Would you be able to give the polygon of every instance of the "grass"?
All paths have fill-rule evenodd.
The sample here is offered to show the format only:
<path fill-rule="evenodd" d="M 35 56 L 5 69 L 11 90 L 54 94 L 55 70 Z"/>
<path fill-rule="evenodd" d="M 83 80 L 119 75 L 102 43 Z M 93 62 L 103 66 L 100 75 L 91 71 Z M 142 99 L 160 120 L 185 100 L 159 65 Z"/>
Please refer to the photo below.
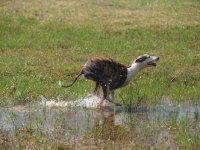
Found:
<path fill-rule="evenodd" d="M 19 1 L 15 7 L 10 7 L 16 2 L 2 2 L 1 17 L 1 33 L 2 39 L 0 44 L 1 48 L 1 80 L 4 81 L 1 85 L 1 99 L 11 99 L 15 102 L 23 100 L 29 95 L 34 95 L 34 101 L 42 92 L 49 97 L 56 97 L 60 95 L 65 99 L 70 96 L 63 90 L 59 90 L 57 83 L 60 80 L 65 80 L 67 76 L 67 84 L 71 81 L 73 77 L 87 60 L 96 55 L 107 55 L 120 62 L 129 65 L 132 59 L 141 54 L 146 53 L 157 55 L 161 58 L 158 67 L 149 69 L 140 74 L 135 80 L 134 84 L 137 88 L 147 84 L 144 89 L 138 88 L 148 95 L 148 99 L 153 99 L 152 97 L 156 95 L 158 100 L 164 94 L 180 99 L 199 99 L 199 94 L 195 90 L 199 89 L 199 54 L 199 18 L 195 14 L 190 21 L 194 11 L 198 11 L 198 3 L 194 2 L 187 6 L 188 2 L 186 1 L 175 7 L 176 11 L 171 10 L 170 6 L 179 3 L 153 1 L 149 4 L 144 2 L 128 6 L 131 2 L 123 2 L 113 1 L 112 3 L 105 1 L 94 3 L 87 1 L 80 3 L 58 1 L 55 6 L 50 1 L 45 1 L 42 5 L 38 7 L 38 2 L 33 2 Z M 84 94 L 87 85 L 82 79 L 76 87 L 70 89 L 70 93 L 79 93 L 79 96 Z M 160 20 L 160 15 L 152 15 L 155 14 L 177 14 L 179 20 L 170 16 L 171 20 L 166 15 L 161 17 L 168 21 L 163 24 Z M 136 22 L 133 19 L 140 19 L 139 14 L 146 19 L 151 17 L 153 22 L 149 21 L 147 26 L 143 20 Z M 66 13 L 63 14 L 56 10 L 57 6 Z M 182 7 L 184 8 L 188 20 L 183 16 Z M 123 24 L 125 17 L 127 21 L 134 21 L 131 24 L 127 23 Z M 71 10 L 72 6 L 80 9 L 80 11 Z M 29 14 L 27 11 L 28 5 L 32 6 Z M 76 15 L 70 15 L 70 11 L 75 12 Z M 90 9 L 86 11 L 84 7 L 89 7 Z M 19 10 L 20 4 L 24 6 Z M 108 12 L 104 10 L 110 8 Z M 67 74 L 72 74 L 69 78 Z M 104 24 L 103 27 L 98 25 Z M 123 90 L 127 91 L 127 87 Z M 74 98 L 72 94 L 70 98 Z M 137 14 L 138 10 L 141 13 Z M 91 91 L 91 88 L 87 90 Z"/>
<path fill-rule="evenodd" d="M 149 1 L 145 0 L 138 1 L 126 0 L 105 0 L 95 1 L 85 0 L 81 1 L 47 0 L 42 1 L 36 0 L 25 0 L 11 1 L 0 0 L 0 5 L 0 106 L 23 104 L 31 102 L 40 101 L 41 94 L 48 98 L 67 100 L 74 100 L 80 97 L 86 96 L 88 92 L 92 93 L 95 85 L 91 82 L 87 82 L 81 77 L 76 84 L 69 89 L 61 89 L 58 85 L 59 80 L 68 85 L 84 64 L 88 59 L 97 55 L 105 55 L 128 66 L 133 59 L 139 55 L 146 53 L 160 57 L 157 67 L 145 69 L 137 75 L 131 85 L 116 91 L 116 101 L 129 105 L 139 106 L 157 104 L 163 96 L 167 96 L 172 102 L 199 101 L 200 97 L 200 47 L 199 43 L 200 39 L 200 4 L 198 0 L 153 0 Z M 183 126 L 175 137 L 176 141 L 184 148 L 195 148 L 199 146 L 195 140 L 198 139 L 197 135 L 189 133 L 188 125 L 181 125 L 177 122 L 173 121 L 178 128 Z M 186 136 L 182 139 L 182 131 L 186 131 Z"/>
<path fill-rule="evenodd" d="M 191 99 L 189 100 L 199 99 L 200 96 L 198 90 L 200 85 L 199 80 L 199 31 L 200 33 L 198 12 L 199 6 L 198 0 L 190 2 L 186 1 L 179 3 L 179 1 L 153 1 L 149 2 L 145 1 L 138 2 L 126 1 L 108 1 L 92 2 L 88 1 L 76 2 L 65 2 L 61 0 L 54 3 L 50 1 L 45 1 L 40 4 L 39 1 L 32 1 L 28 2 L 22 0 L 17 2 L 9 1 L 2 1 L 1 14 L 1 25 L 0 29 L 1 39 L 0 43 L 1 63 L 1 79 L 2 83 L 0 86 L 2 92 L 0 96 L 4 101 L 11 100 L 15 103 L 27 101 L 26 98 L 32 96 L 35 101 L 42 92 L 48 97 L 55 97 L 60 96 L 64 99 L 73 99 L 75 92 L 78 97 L 84 95 L 86 89 L 91 92 L 91 82 L 86 82 L 81 79 L 78 84 L 70 89 L 70 91 L 61 89 L 57 86 L 58 81 L 67 79 L 65 83 L 67 84 L 73 80 L 73 76 L 77 73 L 85 62 L 90 58 L 97 55 L 106 55 L 124 64 L 129 65 L 132 59 L 144 53 L 160 56 L 161 59 L 157 68 L 146 69 L 136 77 L 133 84 L 140 93 L 145 93 L 148 100 L 155 99 L 159 100 L 162 95 L 168 95 L 180 100 Z M 127 99 L 126 92 L 129 89 L 125 88 L 117 93 Z M 133 91 L 133 97 L 137 97 L 137 93 Z"/>

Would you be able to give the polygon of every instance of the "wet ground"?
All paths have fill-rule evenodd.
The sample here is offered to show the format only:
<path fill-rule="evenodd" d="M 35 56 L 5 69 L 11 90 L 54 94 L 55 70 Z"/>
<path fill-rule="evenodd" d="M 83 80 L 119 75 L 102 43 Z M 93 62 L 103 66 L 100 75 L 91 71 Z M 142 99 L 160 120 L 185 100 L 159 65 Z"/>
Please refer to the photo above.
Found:
<path fill-rule="evenodd" d="M 150 148 L 154 147 L 157 148 L 162 147 L 163 141 L 167 149 L 178 149 L 176 142 L 173 139 L 173 134 L 170 133 L 167 126 L 169 126 L 169 121 L 174 122 L 180 121 L 180 118 L 186 118 L 193 122 L 197 119 L 200 112 L 200 104 L 190 104 L 185 102 L 184 104 L 173 104 L 170 100 L 162 98 L 161 104 L 153 107 L 131 107 L 109 106 L 109 103 L 104 103 L 104 107 L 96 109 L 95 105 L 98 98 L 91 96 L 75 101 L 68 102 L 60 101 L 48 100 L 41 96 L 41 103 L 31 103 L 26 105 L 22 105 L 10 107 L 0 107 L 0 127 L 2 133 L 6 132 L 11 138 L 15 131 L 29 129 L 39 130 L 51 139 L 57 139 L 61 143 L 68 143 L 68 145 L 75 145 L 75 148 L 79 149 L 83 143 L 79 142 L 87 135 L 89 137 L 101 139 L 108 134 L 107 137 L 112 140 L 118 138 L 119 133 L 123 132 L 122 136 L 126 136 L 126 134 L 133 134 L 138 141 L 145 142 L 143 147 Z M 106 132 L 102 134 L 102 128 L 109 128 Z M 2 138 L 4 134 L 0 135 L 1 142 L 3 142 Z M 194 132 L 191 128 L 191 132 Z"/>

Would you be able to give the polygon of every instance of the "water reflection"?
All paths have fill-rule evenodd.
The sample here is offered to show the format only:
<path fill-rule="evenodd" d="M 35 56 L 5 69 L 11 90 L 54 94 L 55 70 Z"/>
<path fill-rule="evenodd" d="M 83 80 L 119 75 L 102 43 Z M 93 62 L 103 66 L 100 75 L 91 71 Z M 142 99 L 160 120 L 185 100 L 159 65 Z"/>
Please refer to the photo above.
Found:
<path fill-rule="evenodd" d="M 168 132 L 166 127 L 160 127 L 162 126 L 171 119 L 173 119 L 172 116 L 176 119 L 185 117 L 192 120 L 196 120 L 200 110 L 200 106 L 197 104 L 193 105 L 188 103 L 182 104 L 172 104 L 168 99 L 161 100 L 161 104 L 151 108 L 145 107 L 132 107 L 109 106 L 106 102 L 101 109 L 93 108 L 97 98 L 89 96 L 82 100 L 78 100 L 74 102 L 69 102 L 57 101 L 42 99 L 41 103 L 32 103 L 22 106 L 4 107 L 0 108 L 0 122 L 1 134 L 5 131 L 8 132 L 12 137 L 12 133 L 17 130 L 39 130 L 46 135 L 53 139 L 58 139 L 62 142 L 66 142 L 66 137 L 69 139 L 73 139 L 81 138 L 85 136 L 92 138 L 103 139 L 120 140 L 129 136 L 134 135 L 138 141 L 144 141 L 148 145 L 162 145 L 163 139 L 167 139 L 169 140 L 172 135 Z M 173 141 L 170 141 L 172 143 L 169 148 L 176 148 L 176 144 L 173 145 Z M 70 142 L 73 143 L 74 139 Z M 3 138 L 3 134 L 0 138 Z"/>
<path fill-rule="evenodd" d="M 161 105 L 150 108 L 146 107 L 129 107 L 109 106 L 105 106 L 101 108 L 96 108 L 91 105 L 91 101 L 92 97 L 87 98 L 83 99 L 82 103 L 77 104 L 80 100 L 73 102 L 75 103 L 69 102 L 71 106 L 67 107 L 66 102 L 52 101 L 52 100 L 44 102 L 38 103 L 39 104 L 32 103 L 22 106 L 22 105 L 10 107 L 4 107 L 0 108 L 0 123 L 1 129 L 10 130 L 14 130 L 26 126 L 31 122 L 34 122 L 36 127 L 42 126 L 48 130 L 53 128 L 57 124 L 66 124 L 65 130 L 69 130 L 75 127 L 82 131 L 88 130 L 94 126 L 95 119 L 97 118 L 101 121 L 107 119 L 113 118 L 112 124 L 119 125 L 130 124 L 130 120 L 132 120 L 132 116 L 145 119 L 144 118 L 145 115 L 148 119 L 148 120 L 154 122 L 159 116 L 163 120 L 167 119 L 171 115 L 175 114 L 179 117 L 187 117 L 193 120 L 197 114 L 200 113 L 200 105 L 193 105 L 188 103 L 180 104 L 170 104 L 167 100 L 163 101 Z M 93 103 L 97 99 L 93 99 Z M 85 104 L 88 100 L 89 104 Z"/>

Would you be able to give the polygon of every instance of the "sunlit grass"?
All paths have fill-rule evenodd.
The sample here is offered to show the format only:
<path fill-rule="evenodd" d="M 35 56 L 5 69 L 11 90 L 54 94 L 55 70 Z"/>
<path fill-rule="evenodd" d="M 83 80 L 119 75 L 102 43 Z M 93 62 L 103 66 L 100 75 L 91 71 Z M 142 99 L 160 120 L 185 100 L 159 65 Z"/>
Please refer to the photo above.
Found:
<path fill-rule="evenodd" d="M 6 50 L 2 46 L 1 58 L 2 64 L 1 69 L 2 79 L 10 81 L 2 85 L 2 88 L 8 87 L 11 93 L 13 86 L 22 88 L 24 85 L 28 91 L 35 93 L 36 97 L 41 93 L 46 93 L 50 90 L 58 89 L 57 84 L 59 80 L 66 80 L 65 84 L 67 84 L 73 80 L 73 76 L 78 72 L 86 61 L 90 58 L 97 55 L 106 55 L 128 66 L 132 60 L 140 54 L 147 53 L 160 56 L 161 59 L 156 68 L 149 68 L 140 73 L 134 80 L 132 84 L 133 89 L 137 89 L 146 94 L 149 97 L 155 96 L 154 92 L 161 96 L 167 94 L 177 98 L 185 99 L 194 99 L 199 97 L 198 90 L 200 85 L 198 81 L 199 76 L 198 75 L 198 57 L 199 59 L 197 40 L 198 28 L 190 29 L 178 29 L 174 28 L 166 30 L 168 37 L 164 34 L 150 30 L 141 31 L 135 30 L 127 32 L 123 32 L 123 34 L 115 33 L 105 33 L 90 31 L 80 31 L 81 36 L 75 34 L 79 31 L 71 32 L 74 39 L 70 42 L 70 37 L 66 37 L 65 42 L 61 42 L 60 46 L 54 46 L 57 44 L 58 38 L 60 34 L 54 31 L 55 36 L 49 37 L 53 41 L 49 44 L 42 41 L 38 40 L 38 46 L 30 48 L 31 46 L 27 43 L 19 49 L 17 48 L 18 44 L 8 46 L 11 47 Z M 86 89 L 87 84 L 92 84 L 92 82 L 86 82 L 82 79 L 79 79 L 81 89 Z M 69 90 L 80 93 L 78 85 Z M 188 36 L 188 32 L 192 32 L 192 34 Z M 165 36 L 161 39 L 159 37 L 163 35 Z M 49 96 L 56 96 L 49 93 Z M 179 35 L 183 36 L 181 40 Z M 47 49 L 47 45 L 49 45 L 49 49 Z M 26 85 L 22 83 L 26 81 Z M 59 93 L 62 94 L 63 89 Z M 174 34 L 174 31 L 179 32 Z M 5 92 L 8 94 L 9 90 Z M 196 42 L 193 45 L 192 42 Z M 73 74 L 70 76 L 67 74 Z M 130 87 L 124 89 L 126 90 Z"/>
<path fill-rule="evenodd" d="M 155 99 L 159 100 L 162 95 L 168 95 L 178 99 L 196 99 L 200 98 L 198 90 L 200 85 L 199 80 L 199 35 L 199 24 L 198 7 L 199 3 L 196 1 L 191 2 L 185 1 L 181 2 L 177 1 L 153 1 L 149 2 L 145 1 L 138 2 L 130 1 L 102 1 L 96 2 L 84 1 L 80 2 L 72 1 L 64 1 L 60 0 L 55 2 L 45 1 L 41 3 L 38 1 L 22 1 L 2 1 L 1 14 L 1 22 L 0 33 L 2 38 L 0 42 L 1 68 L 1 80 L 3 80 L 1 86 L 1 95 L 2 99 L 12 99 L 16 102 L 26 98 L 28 95 L 33 94 L 35 100 L 42 93 L 50 97 L 62 96 L 65 100 L 69 95 L 66 96 L 66 90 L 58 89 L 57 82 L 60 80 L 66 80 L 66 84 L 72 81 L 74 76 L 81 68 L 84 63 L 90 58 L 97 55 L 106 55 L 128 66 L 133 59 L 139 55 L 146 53 L 159 56 L 161 59 L 156 68 L 149 68 L 139 74 L 134 80 L 132 84 L 133 90 L 133 97 L 137 96 L 138 89 L 142 95 L 146 95 L 146 100 Z M 82 78 L 77 85 L 68 90 L 72 93 L 81 93 L 75 95 L 79 96 L 83 95 L 85 90 L 91 91 L 91 82 L 85 82 Z M 125 96 L 129 88 L 122 90 Z"/>

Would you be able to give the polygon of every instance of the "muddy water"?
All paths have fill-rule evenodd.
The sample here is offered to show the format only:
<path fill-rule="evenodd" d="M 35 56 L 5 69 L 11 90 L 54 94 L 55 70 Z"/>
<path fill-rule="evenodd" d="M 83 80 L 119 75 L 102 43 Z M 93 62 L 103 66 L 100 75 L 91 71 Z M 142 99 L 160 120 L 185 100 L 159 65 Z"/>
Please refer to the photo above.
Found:
<path fill-rule="evenodd" d="M 133 130 L 133 133 L 137 135 L 137 139 L 145 140 L 148 145 L 152 146 L 159 145 L 163 145 L 162 140 L 166 139 L 170 140 L 170 134 L 167 130 L 163 130 L 158 132 L 159 122 L 168 122 L 174 115 L 176 119 L 186 117 L 194 121 L 200 112 L 200 104 L 193 105 L 188 104 L 190 103 L 178 104 L 174 104 L 169 100 L 164 98 L 161 100 L 161 104 L 154 107 L 131 107 L 133 108 L 125 107 L 118 107 L 110 105 L 110 103 L 103 103 L 104 107 L 100 108 L 96 108 L 97 97 L 91 96 L 89 95 L 88 97 L 74 101 L 68 102 L 60 101 L 48 100 L 41 96 L 41 102 L 36 104 L 37 103 L 32 103 L 22 106 L 4 107 L 0 108 L 0 125 L 1 131 L 5 131 L 9 132 L 11 136 L 14 131 L 26 128 L 31 128 L 35 130 L 41 130 L 45 134 L 53 138 L 55 137 L 55 133 L 59 132 L 59 136 L 60 142 L 66 143 L 66 136 L 68 136 L 70 141 L 73 143 L 72 139 L 80 139 L 86 134 L 100 126 L 104 126 L 107 125 L 111 127 L 115 127 L 119 128 L 124 127 Z M 167 147 L 175 150 L 176 146 L 172 141 L 168 142 L 172 143 Z"/>

